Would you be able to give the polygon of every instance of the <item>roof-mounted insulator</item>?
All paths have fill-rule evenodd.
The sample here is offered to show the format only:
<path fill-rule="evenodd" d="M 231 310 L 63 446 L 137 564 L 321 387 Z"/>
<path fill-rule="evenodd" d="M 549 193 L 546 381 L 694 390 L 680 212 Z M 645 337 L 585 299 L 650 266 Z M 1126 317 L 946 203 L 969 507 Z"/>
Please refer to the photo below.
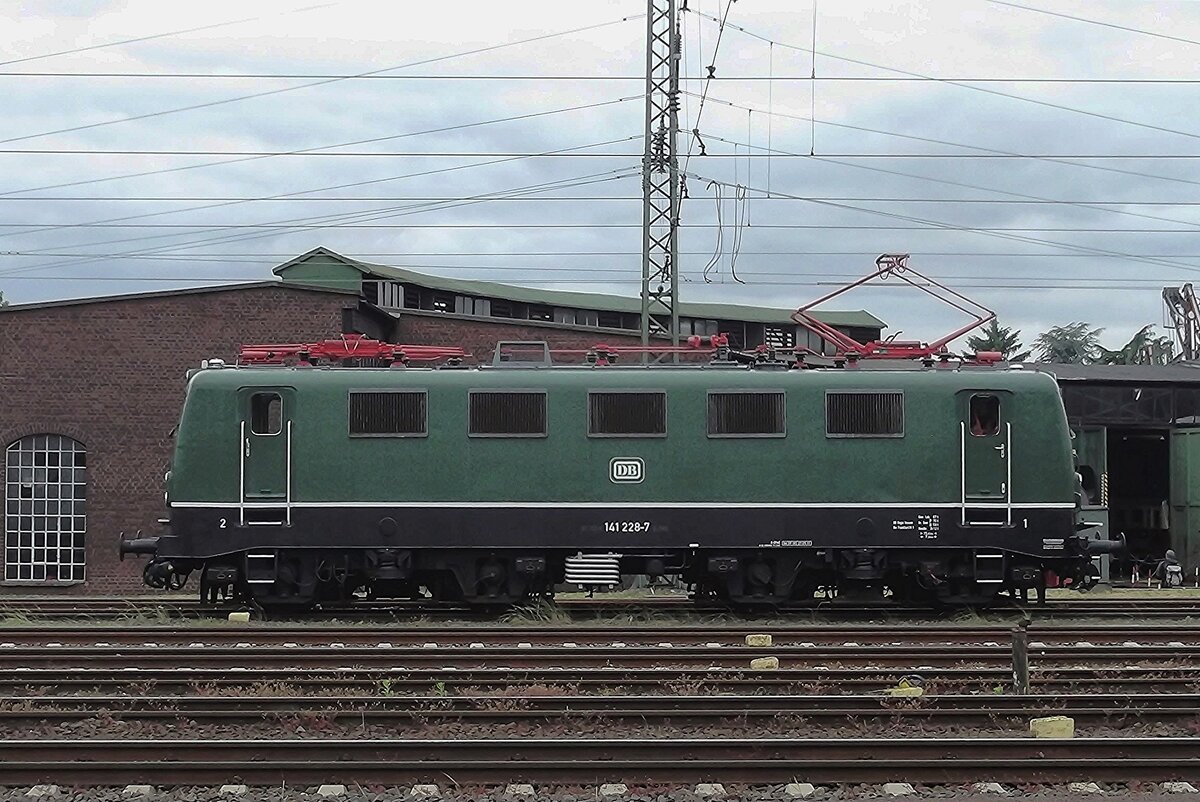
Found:
<path fill-rule="evenodd" d="M 420 345 L 399 345 L 380 341 L 357 334 L 345 334 L 340 338 L 305 344 L 244 345 L 240 350 L 238 364 L 279 365 L 294 361 L 301 365 L 312 365 L 321 362 L 350 364 L 357 360 L 369 360 L 386 363 L 433 362 L 443 359 L 467 357 L 468 353 L 460 347 Z"/>

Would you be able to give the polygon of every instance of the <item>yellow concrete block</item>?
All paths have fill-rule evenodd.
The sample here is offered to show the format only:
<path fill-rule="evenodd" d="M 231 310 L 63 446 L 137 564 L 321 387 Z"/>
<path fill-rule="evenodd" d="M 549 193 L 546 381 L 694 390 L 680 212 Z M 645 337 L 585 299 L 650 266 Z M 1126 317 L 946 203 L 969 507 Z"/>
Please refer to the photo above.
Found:
<path fill-rule="evenodd" d="M 230 612 L 227 619 L 231 622 L 249 622 L 251 619 L 251 613 L 247 611 L 241 612 Z"/>
<path fill-rule="evenodd" d="M 752 659 L 749 667 L 753 670 L 777 670 L 779 667 L 779 658 L 772 656 L 770 657 L 765 657 Z"/>
<path fill-rule="evenodd" d="M 905 686 L 894 687 L 887 690 L 888 695 L 895 697 L 909 698 L 914 697 L 919 697 L 923 695 L 923 688 L 914 686 L 905 685 Z"/>
<path fill-rule="evenodd" d="M 1053 716 L 1049 717 L 1031 719 L 1029 727 L 1031 735 L 1036 738 L 1072 738 L 1074 734 L 1074 719 L 1064 716 Z"/>
<path fill-rule="evenodd" d="M 745 636 L 745 645 L 749 647 L 769 647 L 773 645 L 772 635 L 768 634 L 749 634 Z"/>

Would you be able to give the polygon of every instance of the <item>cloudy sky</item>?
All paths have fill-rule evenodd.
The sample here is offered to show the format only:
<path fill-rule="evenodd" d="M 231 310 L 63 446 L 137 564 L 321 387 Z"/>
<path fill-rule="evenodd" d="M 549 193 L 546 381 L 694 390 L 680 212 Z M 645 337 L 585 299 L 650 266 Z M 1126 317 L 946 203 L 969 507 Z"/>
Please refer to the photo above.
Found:
<path fill-rule="evenodd" d="M 365 0 L 212 0 L 198 5 L 135 0 L 0 0 L 0 290 L 15 303 L 267 277 L 272 266 L 320 244 L 352 256 L 437 273 L 567 289 L 636 294 L 640 265 L 640 165 L 645 26 L 645 1 L 388 3 Z M 1197 119 L 1200 2 L 1016 0 L 1041 12 L 983 0 L 818 0 L 813 82 L 813 6 L 798 0 L 690 0 L 685 28 L 683 130 L 699 129 L 706 156 L 691 134 L 679 138 L 689 176 L 683 214 L 682 298 L 794 307 L 870 270 L 878 253 L 909 252 L 912 265 L 992 307 L 1029 339 L 1051 325 L 1082 319 L 1107 328 L 1110 347 L 1144 324 L 1162 322 L 1160 288 L 1194 279 L 1200 260 L 1200 123 Z M 933 338 L 958 321 L 917 295 L 865 288 L 835 306 L 868 308 L 909 337 Z"/>

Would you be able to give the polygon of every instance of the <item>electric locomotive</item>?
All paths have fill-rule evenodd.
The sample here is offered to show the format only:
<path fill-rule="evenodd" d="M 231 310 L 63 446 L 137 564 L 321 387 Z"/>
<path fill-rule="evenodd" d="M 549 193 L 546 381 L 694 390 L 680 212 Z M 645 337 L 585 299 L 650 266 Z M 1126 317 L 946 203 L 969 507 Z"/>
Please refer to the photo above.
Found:
<path fill-rule="evenodd" d="M 693 586 L 696 597 L 742 605 L 781 605 L 833 588 L 840 597 L 890 596 L 903 601 L 978 604 L 1059 584 L 1086 586 L 1093 581 L 1091 553 L 1118 548 L 1083 536 L 1070 434 L 1055 378 L 1038 370 L 973 366 L 948 358 L 867 365 L 850 360 L 808 370 L 766 358 L 740 362 L 721 347 L 706 364 L 613 366 L 603 355 L 582 366 L 551 365 L 551 360 L 505 361 L 503 344 L 491 366 L 413 366 L 396 345 L 392 367 L 225 365 L 215 359 L 190 376 L 167 481 L 167 516 L 163 533 L 121 541 L 122 554 L 147 554 L 146 583 L 175 589 L 194 573 L 204 600 L 233 597 L 268 608 L 301 607 L 360 598 L 428 598 L 477 605 L 507 605 L 550 594 L 562 582 L 604 587 L 629 574 L 677 577 Z M 316 362 L 305 348 L 300 362 Z"/>

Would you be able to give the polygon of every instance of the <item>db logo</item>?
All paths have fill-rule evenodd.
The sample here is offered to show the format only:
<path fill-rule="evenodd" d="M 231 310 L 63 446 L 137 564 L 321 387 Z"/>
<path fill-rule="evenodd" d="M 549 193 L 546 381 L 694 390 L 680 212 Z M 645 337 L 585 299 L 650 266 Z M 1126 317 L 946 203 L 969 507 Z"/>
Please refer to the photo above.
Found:
<path fill-rule="evenodd" d="M 610 462 L 610 480 L 615 483 L 641 483 L 644 479 L 644 461 L 640 458 L 632 457 L 630 458 L 613 458 Z"/>

